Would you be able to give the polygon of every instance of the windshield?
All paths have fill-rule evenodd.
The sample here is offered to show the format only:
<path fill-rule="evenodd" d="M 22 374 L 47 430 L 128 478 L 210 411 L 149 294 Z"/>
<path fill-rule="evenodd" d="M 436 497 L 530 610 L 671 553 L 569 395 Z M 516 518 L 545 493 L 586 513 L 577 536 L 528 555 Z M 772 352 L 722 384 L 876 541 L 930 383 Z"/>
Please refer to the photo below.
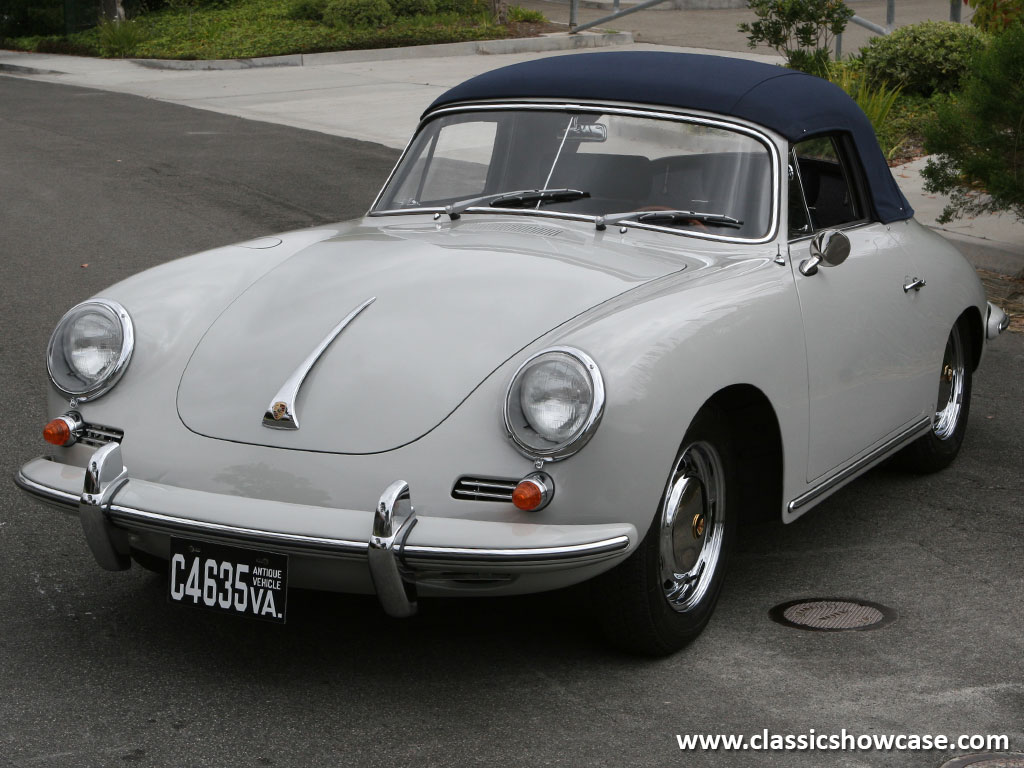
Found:
<path fill-rule="evenodd" d="M 539 210 L 606 218 L 619 224 L 637 223 L 729 238 L 763 238 L 769 233 L 772 216 L 771 155 L 764 143 L 745 133 L 698 122 L 652 118 L 612 112 L 574 112 L 534 109 L 499 109 L 445 114 L 428 122 L 415 138 L 371 213 L 397 212 L 413 209 L 447 210 L 449 215 L 503 208 Z M 662 216 L 644 216 L 661 210 Z"/>

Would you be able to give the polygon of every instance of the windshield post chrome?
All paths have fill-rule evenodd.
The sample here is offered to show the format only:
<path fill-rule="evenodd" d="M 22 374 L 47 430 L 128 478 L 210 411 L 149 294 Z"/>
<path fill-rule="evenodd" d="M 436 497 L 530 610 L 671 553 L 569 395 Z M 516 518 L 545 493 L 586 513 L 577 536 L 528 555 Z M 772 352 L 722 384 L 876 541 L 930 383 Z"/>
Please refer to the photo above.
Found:
<path fill-rule="evenodd" d="M 262 420 L 263 426 L 275 429 L 299 430 L 299 424 L 296 406 L 299 391 L 306 377 L 327 348 L 344 329 L 365 309 L 377 299 L 372 296 L 348 314 L 341 322 L 336 325 L 282 386 L 267 408 Z"/>

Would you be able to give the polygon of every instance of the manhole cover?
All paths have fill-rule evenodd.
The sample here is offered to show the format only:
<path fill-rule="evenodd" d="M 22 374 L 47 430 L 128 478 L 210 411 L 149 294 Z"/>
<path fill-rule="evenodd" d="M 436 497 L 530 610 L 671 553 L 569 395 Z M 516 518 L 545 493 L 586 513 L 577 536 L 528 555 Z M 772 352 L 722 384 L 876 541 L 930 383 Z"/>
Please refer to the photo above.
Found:
<path fill-rule="evenodd" d="M 841 631 L 877 629 L 895 620 L 896 614 L 893 609 L 864 600 L 837 598 L 813 598 L 784 603 L 771 609 L 770 615 L 773 620 L 784 625 L 806 630 L 827 631 Z"/>
<path fill-rule="evenodd" d="M 986 753 L 959 757 L 943 764 L 940 768 L 1024 768 L 1024 753 Z"/>

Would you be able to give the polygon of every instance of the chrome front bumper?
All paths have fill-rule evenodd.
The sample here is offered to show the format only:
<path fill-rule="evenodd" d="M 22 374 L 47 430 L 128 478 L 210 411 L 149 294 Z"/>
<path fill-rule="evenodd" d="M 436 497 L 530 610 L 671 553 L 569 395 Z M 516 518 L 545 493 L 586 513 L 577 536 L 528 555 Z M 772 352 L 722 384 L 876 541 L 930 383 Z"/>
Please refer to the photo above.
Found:
<path fill-rule="evenodd" d="M 537 591 L 571 584 L 598 573 L 625 557 L 638 534 L 631 524 L 573 525 L 537 525 L 416 516 L 407 482 L 397 481 L 385 490 L 374 512 L 325 508 L 210 493 L 132 479 L 124 467 L 119 444 L 111 443 L 94 452 L 85 470 L 41 457 L 26 463 L 15 476 L 16 485 L 34 498 L 78 515 L 88 544 L 99 565 L 111 571 L 130 568 L 130 534 L 180 536 L 337 561 L 366 561 L 373 589 L 386 612 L 395 617 L 415 614 L 417 586 L 489 581 L 510 583 L 521 576 L 541 574 L 540 586 L 523 591 Z M 202 510 L 203 519 L 187 516 L 191 510 Z M 286 520 L 289 531 L 274 530 Z"/>
<path fill-rule="evenodd" d="M 995 338 L 1009 327 L 1010 318 L 1002 308 L 988 301 L 987 317 L 986 320 L 986 338 L 990 340 Z"/>

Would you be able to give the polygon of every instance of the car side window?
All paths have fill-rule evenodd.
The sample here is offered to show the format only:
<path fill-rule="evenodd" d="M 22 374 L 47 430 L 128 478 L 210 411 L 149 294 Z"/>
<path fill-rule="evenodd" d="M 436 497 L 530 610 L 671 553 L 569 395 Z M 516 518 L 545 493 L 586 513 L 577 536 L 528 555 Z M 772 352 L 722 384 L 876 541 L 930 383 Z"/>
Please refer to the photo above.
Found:
<path fill-rule="evenodd" d="M 791 162 L 795 172 L 791 182 L 790 225 L 791 235 L 846 225 L 863 220 L 865 209 L 854 174 L 854 167 L 844 142 L 837 136 L 824 136 L 807 140 L 794 145 Z M 796 206 L 793 201 L 793 184 L 798 185 L 805 206 Z M 805 207 L 804 219 L 794 219 L 794 207 Z M 806 227 L 809 216 L 810 230 L 800 228 Z"/>

